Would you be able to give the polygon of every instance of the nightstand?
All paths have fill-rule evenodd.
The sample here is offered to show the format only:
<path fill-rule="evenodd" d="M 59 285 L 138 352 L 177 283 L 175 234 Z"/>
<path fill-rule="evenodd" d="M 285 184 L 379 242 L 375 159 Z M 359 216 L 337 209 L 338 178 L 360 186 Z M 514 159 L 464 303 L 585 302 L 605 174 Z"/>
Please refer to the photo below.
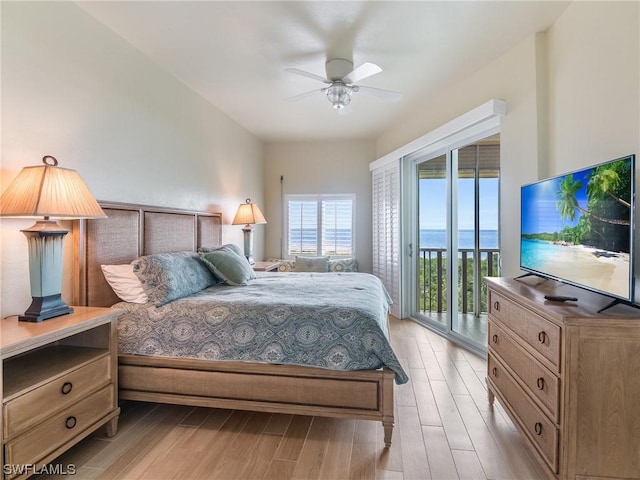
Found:
<path fill-rule="evenodd" d="M 259 271 L 270 272 L 277 271 L 278 267 L 278 262 L 255 262 L 252 266 L 254 271 L 259 272 Z"/>
<path fill-rule="evenodd" d="M 0 350 L 2 377 L 2 407 L 1 424 L 3 451 L 3 479 L 20 479 L 28 477 L 100 427 L 106 424 L 107 436 L 115 436 L 120 409 L 117 402 L 117 322 L 120 312 L 114 309 L 90 307 L 74 307 L 74 313 L 46 320 L 40 323 L 20 322 L 14 316 L 0 321 Z"/>

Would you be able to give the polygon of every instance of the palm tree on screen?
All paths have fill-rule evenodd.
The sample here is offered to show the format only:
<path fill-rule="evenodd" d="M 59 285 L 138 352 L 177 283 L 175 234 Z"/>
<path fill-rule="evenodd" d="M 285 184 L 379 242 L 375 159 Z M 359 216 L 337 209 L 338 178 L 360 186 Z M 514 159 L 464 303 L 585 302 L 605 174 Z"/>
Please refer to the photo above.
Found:
<path fill-rule="evenodd" d="M 630 208 L 630 203 L 616 194 L 621 185 L 621 180 L 619 174 L 612 168 L 600 166 L 602 167 L 597 167 L 591 177 L 587 186 L 587 193 L 590 199 L 602 199 L 607 196 L 624 206 Z"/>
<path fill-rule="evenodd" d="M 575 213 L 576 209 L 589 213 L 582 209 L 581 209 L 576 199 L 576 194 L 582 186 L 582 183 L 578 180 L 574 181 L 572 173 L 562 179 L 559 185 L 559 190 L 555 193 L 559 198 L 557 201 L 556 205 L 562 219 L 568 219 L 572 221 L 575 219 Z"/>
<path fill-rule="evenodd" d="M 574 180 L 571 174 L 565 176 L 561 181 L 559 185 L 559 189 L 556 193 L 558 199 L 556 204 L 562 219 L 574 220 L 576 210 L 581 212 L 590 217 L 606 223 L 617 225 L 630 225 L 629 220 L 603 217 L 594 213 L 595 208 L 598 202 L 603 201 L 608 197 L 612 198 L 617 202 L 629 208 L 631 204 L 615 193 L 620 186 L 620 178 L 618 174 L 611 166 L 596 168 L 592 174 L 587 185 L 588 209 L 582 208 L 576 199 L 576 193 L 582 188 L 582 182 L 578 180 Z"/>

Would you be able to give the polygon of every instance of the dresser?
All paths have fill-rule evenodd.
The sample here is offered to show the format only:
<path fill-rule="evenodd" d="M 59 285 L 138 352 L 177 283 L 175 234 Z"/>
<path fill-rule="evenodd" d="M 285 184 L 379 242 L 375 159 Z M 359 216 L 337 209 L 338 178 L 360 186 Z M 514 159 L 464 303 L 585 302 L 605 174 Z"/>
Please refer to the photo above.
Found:
<path fill-rule="evenodd" d="M 487 384 L 490 404 L 496 397 L 507 412 L 550 477 L 564 479 L 640 479 L 640 310 L 621 304 L 597 314 L 611 299 L 591 292 L 537 277 L 527 277 L 519 279 L 487 278 L 489 301 Z M 579 301 L 562 303 L 545 300 L 544 295 L 576 296 Z"/>
<path fill-rule="evenodd" d="M 0 320 L 0 349 L 2 376 L 2 477 L 6 479 L 20 479 L 40 472 L 72 475 L 74 466 L 56 464 L 55 458 L 100 427 L 106 425 L 108 437 L 116 434 L 119 411 L 117 400 L 117 319 L 120 312 L 108 308 L 74 307 L 74 313 L 47 320 L 39 323 L 19 322 L 16 316 Z"/>

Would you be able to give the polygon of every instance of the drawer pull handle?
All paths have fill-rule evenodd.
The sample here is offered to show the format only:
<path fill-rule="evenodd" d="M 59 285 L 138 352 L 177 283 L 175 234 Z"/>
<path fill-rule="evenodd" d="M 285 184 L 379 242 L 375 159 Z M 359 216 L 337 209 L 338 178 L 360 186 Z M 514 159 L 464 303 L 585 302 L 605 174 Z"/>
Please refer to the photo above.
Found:
<path fill-rule="evenodd" d="M 66 382 L 62 385 L 61 389 L 61 393 L 64 395 L 69 394 L 71 391 L 73 387 L 73 386 L 71 382 Z"/>
<path fill-rule="evenodd" d="M 541 344 L 545 344 L 547 339 L 547 335 L 545 331 L 540 331 L 538 335 L 538 339 Z"/>
<path fill-rule="evenodd" d="M 494 344 L 497 344 L 498 342 L 498 336 L 499 335 L 495 334 L 492 336 L 492 340 Z"/>
<path fill-rule="evenodd" d="M 69 416 L 65 421 L 65 425 L 67 429 L 72 429 L 76 426 L 77 422 L 77 421 L 76 417 L 72 416 Z"/>
<path fill-rule="evenodd" d="M 539 390 L 543 390 L 545 385 L 545 382 L 543 377 L 539 377 L 538 379 L 537 377 L 537 387 Z"/>
<path fill-rule="evenodd" d="M 495 377 L 497 377 L 497 369 L 498 368 L 494 367 L 492 369 L 492 375 Z"/>
<path fill-rule="evenodd" d="M 499 301 L 495 301 L 493 304 L 493 306 L 494 310 L 499 311 L 500 311 L 500 305 Z"/>
<path fill-rule="evenodd" d="M 536 435 L 540 436 L 541 435 L 542 435 L 543 428 L 541 423 L 540 422 L 536 422 L 534 427 Z"/>

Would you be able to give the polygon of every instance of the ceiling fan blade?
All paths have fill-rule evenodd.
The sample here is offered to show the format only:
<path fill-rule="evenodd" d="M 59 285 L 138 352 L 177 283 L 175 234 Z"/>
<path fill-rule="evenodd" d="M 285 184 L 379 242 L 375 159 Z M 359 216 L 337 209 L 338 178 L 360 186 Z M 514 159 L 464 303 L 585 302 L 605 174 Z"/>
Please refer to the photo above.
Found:
<path fill-rule="evenodd" d="M 317 89 L 310 91 L 284 99 L 284 101 L 296 101 L 314 95 L 314 94 L 323 92 L 326 89 L 322 88 L 324 89 Z"/>
<path fill-rule="evenodd" d="M 358 91 L 367 95 L 375 96 L 382 99 L 397 102 L 402 98 L 402 94 L 398 92 L 371 87 L 363 86 L 358 86 Z"/>
<path fill-rule="evenodd" d="M 350 84 L 355 83 L 363 79 L 378 73 L 383 70 L 377 65 L 369 62 L 364 63 L 345 76 L 341 79 L 343 83 Z"/>
<path fill-rule="evenodd" d="M 330 81 L 325 78 L 315 74 L 308 72 L 295 68 L 287 68 L 283 70 L 285 71 L 294 74 L 307 77 L 313 79 L 320 81 L 326 84 L 332 83 Z"/>

